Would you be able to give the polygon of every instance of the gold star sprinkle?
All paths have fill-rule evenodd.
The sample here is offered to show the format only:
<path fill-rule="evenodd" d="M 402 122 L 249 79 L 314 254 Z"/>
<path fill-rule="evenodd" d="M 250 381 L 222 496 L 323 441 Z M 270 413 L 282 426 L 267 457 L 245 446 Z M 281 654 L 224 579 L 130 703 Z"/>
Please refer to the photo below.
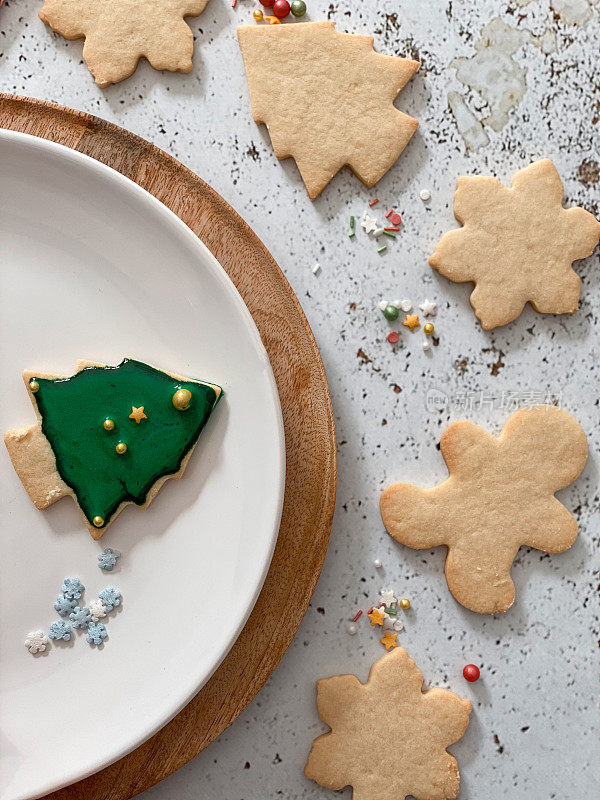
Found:
<path fill-rule="evenodd" d="M 388 631 L 380 641 L 384 645 L 387 650 L 398 646 L 396 641 L 397 637 L 397 634 L 392 634 Z"/>
<path fill-rule="evenodd" d="M 367 615 L 370 621 L 372 626 L 378 625 L 383 626 L 384 613 L 377 608 L 373 608 L 371 612 Z"/>
<path fill-rule="evenodd" d="M 144 412 L 144 406 L 137 408 L 134 406 L 132 406 L 132 412 L 128 417 L 133 420 L 138 424 L 144 419 L 147 419 L 147 415 Z"/>
<path fill-rule="evenodd" d="M 406 314 L 406 318 L 402 324 L 407 327 L 410 328 L 411 332 L 417 327 L 420 327 L 420 323 L 417 315 L 412 315 Z"/>

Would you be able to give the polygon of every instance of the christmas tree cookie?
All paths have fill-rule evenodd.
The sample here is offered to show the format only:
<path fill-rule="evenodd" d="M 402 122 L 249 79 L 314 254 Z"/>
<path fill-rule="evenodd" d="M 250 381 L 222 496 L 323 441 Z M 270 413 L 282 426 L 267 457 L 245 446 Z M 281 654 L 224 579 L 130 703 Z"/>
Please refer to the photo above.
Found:
<path fill-rule="evenodd" d="M 13 466 L 36 507 L 43 510 L 64 496 L 71 495 L 79 506 L 93 538 L 99 539 L 124 506 L 131 503 L 147 508 L 167 478 L 181 477 L 201 432 L 223 391 L 218 386 L 172 373 L 167 373 L 133 359 L 125 359 L 115 367 L 79 360 L 75 375 L 67 377 L 24 371 L 23 377 L 37 415 L 37 422 L 29 427 L 7 431 L 4 438 Z"/>

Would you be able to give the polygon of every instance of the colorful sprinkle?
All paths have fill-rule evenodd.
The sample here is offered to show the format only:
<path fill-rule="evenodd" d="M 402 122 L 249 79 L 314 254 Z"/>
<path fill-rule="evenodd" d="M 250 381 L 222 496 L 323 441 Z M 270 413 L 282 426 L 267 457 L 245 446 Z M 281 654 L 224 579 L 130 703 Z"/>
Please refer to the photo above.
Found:
<path fill-rule="evenodd" d="M 384 232 L 390 231 L 394 231 L 397 232 L 401 229 L 399 227 L 395 226 L 388 226 L 384 228 Z"/>
<path fill-rule="evenodd" d="M 476 682 L 480 677 L 480 669 L 476 665 L 472 664 L 467 664 L 463 670 L 463 677 L 469 682 Z"/>
<path fill-rule="evenodd" d="M 384 645 L 386 650 L 393 648 L 398 646 L 396 641 L 397 637 L 397 634 L 392 634 L 388 631 L 380 641 Z"/>
<path fill-rule="evenodd" d="M 372 207 L 378 203 L 379 201 L 379 199 L 378 198 L 374 198 L 369 202 L 369 206 Z"/>
<path fill-rule="evenodd" d="M 434 327 L 433 323 L 429 322 L 426 322 L 423 328 L 425 334 L 428 335 L 432 335 L 434 332 Z"/>
<path fill-rule="evenodd" d="M 353 231 L 350 231 L 348 235 L 349 237 L 350 238 L 355 237 L 355 231 L 351 230 Z"/>
<path fill-rule="evenodd" d="M 399 340 L 399 335 L 396 331 L 392 331 L 388 334 L 387 339 L 387 341 L 392 344 L 396 344 Z"/>
<path fill-rule="evenodd" d="M 393 321 L 397 319 L 399 315 L 399 310 L 397 306 L 393 304 L 387 304 L 382 312 L 386 320 Z"/>
<path fill-rule="evenodd" d="M 388 220 L 392 215 L 394 213 L 393 209 L 389 209 L 385 216 Z"/>
<path fill-rule="evenodd" d="M 71 598 L 67 597 L 63 594 L 59 594 L 54 604 L 54 608 L 61 617 L 67 617 L 77 604 L 77 601 Z"/>
<path fill-rule="evenodd" d="M 357 612 L 352 621 L 352 622 L 356 622 L 359 619 L 363 612 L 362 609 Z"/>
<path fill-rule="evenodd" d="M 262 10 L 256 8 L 253 12 L 253 16 L 256 21 L 260 21 L 262 20 L 264 15 L 263 14 Z"/>
<path fill-rule="evenodd" d="M 389 237 L 396 239 L 395 233 L 392 232 L 386 229 L 384 229 L 383 233 Z"/>
<path fill-rule="evenodd" d="M 89 608 L 85 606 L 82 607 L 76 606 L 69 615 L 69 618 L 74 628 L 87 628 L 91 622 L 91 616 Z"/>
<path fill-rule="evenodd" d="M 85 588 L 78 577 L 66 577 L 64 580 L 61 590 L 65 597 L 71 599 L 80 599 Z"/>
<path fill-rule="evenodd" d="M 396 226 L 399 226 L 401 223 L 401 217 L 398 213 L 393 213 L 390 218 L 391 223 Z"/>
<path fill-rule="evenodd" d="M 409 599 L 405 598 L 401 598 L 399 602 L 400 607 L 404 610 L 408 610 L 410 607 L 410 603 Z"/>
<path fill-rule="evenodd" d="M 269 17 L 269 15 L 265 17 L 265 20 L 268 21 L 270 25 L 279 24 L 281 24 L 281 20 L 275 16 L 270 15 Z"/>
<path fill-rule="evenodd" d="M 107 611 L 111 611 L 121 603 L 121 595 L 120 591 L 110 586 L 99 592 L 99 597 Z"/>
<path fill-rule="evenodd" d="M 273 12 L 275 16 L 281 20 L 287 17 L 290 13 L 291 8 L 288 0 L 275 0 L 273 7 Z"/>
<path fill-rule="evenodd" d="M 378 625 L 381 626 L 383 625 L 383 621 L 385 617 L 385 612 L 381 611 L 377 608 L 373 608 L 368 615 L 370 621 L 372 626 Z"/>
<path fill-rule="evenodd" d="M 415 328 L 420 327 L 420 323 L 417 315 L 413 315 L 407 314 L 406 319 L 402 322 L 403 326 L 407 327 L 413 332 Z"/>
<path fill-rule="evenodd" d="M 293 0 L 291 4 L 291 12 L 296 18 L 300 18 L 305 15 L 307 9 L 306 4 L 303 0 Z"/>
<path fill-rule="evenodd" d="M 386 250 L 387 250 L 387 246 L 383 245 L 385 246 L 380 247 L 377 249 L 377 253 L 381 254 L 382 253 Z"/>
<path fill-rule="evenodd" d="M 353 231 L 355 227 L 355 220 L 354 216 L 350 216 L 350 227 Z"/>

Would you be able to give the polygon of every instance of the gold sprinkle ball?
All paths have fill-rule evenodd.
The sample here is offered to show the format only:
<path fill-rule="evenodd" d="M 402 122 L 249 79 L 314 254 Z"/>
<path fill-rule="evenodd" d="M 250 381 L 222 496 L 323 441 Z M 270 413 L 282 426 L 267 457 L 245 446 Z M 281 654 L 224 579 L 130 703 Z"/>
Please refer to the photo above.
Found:
<path fill-rule="evenodd" d="M 178 389 L 174 394 L 172 400 L 173 405 L 176 409 L 180 411 L 184 411 L 189 408 L 192 396 L 191 392 L 187 389 Z"/>
<path fill-rule="evenodd" d="M 103 426 L 106 431 L 111 431 L 114 429 L 115 425 L 114 421 L 112 419 L 108 418 L 104 420 Z"/>
<path fill-rule="evenodd" d="M 32 393 L 36 393 L 39 389 L 40 387 L 38 382 L 34 380 L 29 381 L 29 388 Z"/>
<path fill-rule="evenodd" d="M 253 12 L 253 16 L 256 21 L 261 21 L 263 18 L 263 14 L 262 10 L 256 8 Z"/>
<path fill-rule="evenodd" d="M 402 598 L 399 603 L 400 607 L 404 610 L 408 610 L 410 607 L 410 601 L 406 598 Z"/>
<path fill-rule="evenodd" d="M 424 326 L 423 331 L 424 329 L 424 333 L 428 335 L 432 335 L 434 331 L 434 327 L 433 323 L 429 322 L 427 322 Z"/>
<path fill-rule="evenodd" d="M 100 516 L 95 516 L 93 519 L 93 525 L 98 528 L 99 528 L 103 527 L 104 523 L 104 519 Z"/>
<path fill-rule="evenodd" d="M 121 455 L 126 453 L 128 448 L 127 449 L 127 444 L 124 443 L 124 442 L 120 442 L 116 445 L 115 449 L 116 453 Z"/>

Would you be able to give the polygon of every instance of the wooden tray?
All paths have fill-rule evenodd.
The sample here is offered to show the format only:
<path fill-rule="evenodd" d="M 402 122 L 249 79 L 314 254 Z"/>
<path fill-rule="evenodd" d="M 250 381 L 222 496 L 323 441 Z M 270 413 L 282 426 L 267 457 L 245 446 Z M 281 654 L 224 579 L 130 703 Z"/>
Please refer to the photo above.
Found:
<path fill-rule="evenodd" d="M 222 198 L 187 168 L 145 140 L 99 118 L 49 103 L 0 93 L 0 127 L 31 134 L 63 144 L 110 166 L 143 187 L 173 211 L 203 240 L 232 280 L 252 314 L 270 358 L 281 401 L 287 454 L 284 507 L 277 544 L 265 584 L 248 622 L 221 666 L 194 699 L 167 725 L 135 751 L 95 775 L 47 796 L 53 800 L 127 800 L 165 778 L 201 751 L 237 717 L 263 685 L 287 649 L 308 606 L 326 553 L 334 507 L 336 482 L 336 455 L 334 425 L 325 373 L 313 335 L 295 295 L 273 258 L 248 226 Z"/>

